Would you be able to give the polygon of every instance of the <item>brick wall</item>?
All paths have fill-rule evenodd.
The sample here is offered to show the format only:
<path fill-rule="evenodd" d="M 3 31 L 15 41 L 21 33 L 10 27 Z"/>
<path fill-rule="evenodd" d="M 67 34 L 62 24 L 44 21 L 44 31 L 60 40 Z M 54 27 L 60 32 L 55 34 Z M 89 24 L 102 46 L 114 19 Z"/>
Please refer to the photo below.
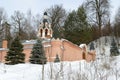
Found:
<path fill-rule="evenodd" d="M 74 61 L 83 60 L 84 56 L 86 58 L 84 59 L 88 61 L 88 62 L 92 60 L 95 60 L 95 53 L 97 52 L 93 51 L 87 52 L 87 49 L 81 48 L 78 46 L 74 44 L 69 41 L 65 40 L 61 40 L 57 39 L 58 40 L 52 40 L 51 42 L 47 42 L 43 43 L 45 51 L 46 57 L 47 57 L 47 61 L 50 62 L 55 60 L 57 53 L 61 61 Z M 29 62 L 29 58 L 31 54 L 30 55 L 33 45 L 34 44 L 24 44 L 24 49 L 23 53 L 25 53 L 25 62 Z M 6 44 L 2 46 L 6 48 L 6 49 L 2 50 L 0 50 L 0 62 L 5 62 L 5 57 L 7 53 L 7 51 L 8 51 L 6 47 L 5 45 L 8 44 L 5 42 L 3 43 Z M 83 55 L 84 54 L 86 55 Z"/>

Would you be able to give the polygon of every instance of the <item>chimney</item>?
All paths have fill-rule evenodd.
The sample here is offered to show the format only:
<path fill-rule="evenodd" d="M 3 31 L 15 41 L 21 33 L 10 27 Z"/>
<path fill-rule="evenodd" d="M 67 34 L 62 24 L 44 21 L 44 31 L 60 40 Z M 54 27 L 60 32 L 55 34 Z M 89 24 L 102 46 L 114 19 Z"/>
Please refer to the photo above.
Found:
<path fill-rule="evenodd" d="M 7 48 L 7 44 L 8 44 L 7 40 L 3 40 L 2 43 L 2 48 Z"/>

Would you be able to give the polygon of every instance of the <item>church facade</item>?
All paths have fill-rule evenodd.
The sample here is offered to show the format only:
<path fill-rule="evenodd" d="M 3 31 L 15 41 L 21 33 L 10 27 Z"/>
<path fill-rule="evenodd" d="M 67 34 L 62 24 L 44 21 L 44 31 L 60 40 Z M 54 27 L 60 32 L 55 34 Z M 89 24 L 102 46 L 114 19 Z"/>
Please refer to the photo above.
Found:
<path fill-rule="evenodd" d="M 74 61 L 85 60 L 89 62 L 90 61 L 94 61 L 95 59 L 95 52 L 94 50 L 90 51 L 88 51 L 87 46 L 86 44 L 82 44 L 81 46 L 78 46 L 69 41 L 65 39 L 58 39 L 60 38 L 54 39 L 53 36 L 53 32 L 52 27 L 46 12 L 45 12 L 43 16 L 43 19 L 41 23 L 40 22 L 40 27 L 39 27 L 37 35 L 39 39 L 40 38 L 44 40 L 42 41 L 44 48 L 48 63 L 49 62 L 53 62 L 55 59 L 57 54 L 58 58 L 59 56 L 60 61 Z M 23 53 L 25 53 L 25 62 L 29 62 L 29 57 L 30 57 L 33 46 L 36 42 L 36 40 L 28 40 L 30 41 L 25 40 L 27 41 L 21 43 L 24 45 L 24 49 Z M 7 41 L 5 40 L 3 40 L 2 44 L 2 48 L 0 48 L 0 62 L 5 62 L 5 57 L 7 53 L 8 50 L 7 45 Z"/>

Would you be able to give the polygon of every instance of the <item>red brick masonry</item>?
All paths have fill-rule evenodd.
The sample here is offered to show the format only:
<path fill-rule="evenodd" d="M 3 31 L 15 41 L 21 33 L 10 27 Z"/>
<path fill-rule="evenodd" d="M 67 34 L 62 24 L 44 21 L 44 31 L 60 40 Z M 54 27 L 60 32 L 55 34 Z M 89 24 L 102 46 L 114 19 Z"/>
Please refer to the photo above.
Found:
<path fill-rule="evenodd" d="M 85 44 L 81 47 L 78 46 L 74 44 L 67 40 L 63 39 L 53 39 L 49 41 L 43 41 L 43 45 L 44 45 L 45 52 L 47 59 L 48 62 L 54 61 L 54 60 L 56 56 L 56 54 L 58 54 L 61 61 L 74 61 L 83 60 L 83 59 L 87 61 L 87 62 L 92 61 L 96 60 L 95 59 L 96 54 L 95 53 L 97 52 L 93 51 L 89 51 L 87 50 L 87 46 Z M 23 43 L 24 47 L 24 49 L 23 53 L 25 53 L 25 62 L 29 62 L 29 59 L 32 48 L 34 44 L 35 43 L 29 43 L 25 42 L 27 43 Z M 5 41 L 3 41 L 3 48 L 0 48 L 0 62 L 5 62 L 5 57 L 7 53 L 8 49 L 6 48 L 7 42 Z"/>

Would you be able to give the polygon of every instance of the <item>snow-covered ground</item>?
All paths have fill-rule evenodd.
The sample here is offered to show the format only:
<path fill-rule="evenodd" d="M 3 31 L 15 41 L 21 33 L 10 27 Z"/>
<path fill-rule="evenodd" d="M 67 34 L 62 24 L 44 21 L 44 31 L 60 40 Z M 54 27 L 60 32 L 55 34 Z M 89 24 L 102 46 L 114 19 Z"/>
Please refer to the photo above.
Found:
<path fill-rule="evenodd" d="M 97 58 L 96 56 L 96 61 L 95 61 L 88 63 L 85 61 L 84 60 L 80 61 L 69 62 L 53 63 L 48 63 L 43 66 L 44 65 L 37 65 L 28 63 L 24 64 L 10 65 L 6 65 L 2 63 L 0 63 L 0 80 L 120 80 L 120 56 L 110 57 L 109 58 L 110 50 L 110 45 L 111 41 L 110 37 L 107 37 L 108 39 L 107 43 L 104 39 L 106 38 L 104 37 L 102 38 L 101 39 L 102 42 L 101 51 L 99 51 L 98 42 L 98 40 L 94 41 L 96 48 Z"/>

